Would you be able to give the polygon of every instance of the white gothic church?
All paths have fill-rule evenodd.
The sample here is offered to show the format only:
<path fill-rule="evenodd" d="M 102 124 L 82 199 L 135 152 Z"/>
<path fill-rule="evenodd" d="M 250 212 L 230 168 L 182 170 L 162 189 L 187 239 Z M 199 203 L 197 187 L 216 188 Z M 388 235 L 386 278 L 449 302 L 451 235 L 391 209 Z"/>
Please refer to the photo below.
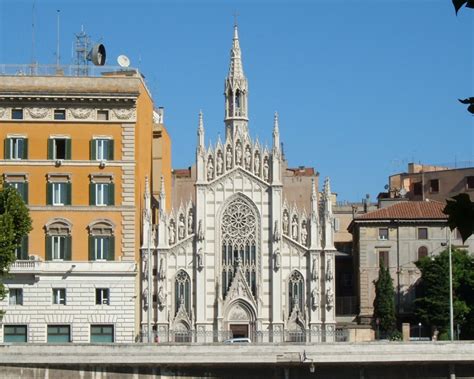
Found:
<path fill-rule="evenodd" d="M 218 140 L 214 146 L 205 147 L 203 116 L 199 115 L 196 161 L 186 182 L 175 179 L 173 194 L 174 206 L 170 214 L 166 212 L 166 195 L 163 186 L 159 200 L 159 221 L 152 239 L 150 225 L 151 214 L 149 193 L 145 196 L 148 207 L 144 216 L 142 256 L 142 333 L 147 334 L 148 324 L 153 328 L 155 339 L 162 341 L 207 342 L 219 341 L 232 337 L 245 337 L 264 342 L 301 341 L 333 341 L 335 334 L 335 251 L 333 237 L 332 195 L 327 178 L 322 191 L 318 191 L 317 174 L 299 176 L 298 172 L 288 168 L 280 143 L 278 115 L 274 116 L 273 145 L 269 148 L 250 138 L 248 126 L 248 85 L 243 68 L 237 26 L 235 26 L 228 75 L 225 81 L 225 141 Z M 188 195 L 183 190 L 187 185 Z"/>

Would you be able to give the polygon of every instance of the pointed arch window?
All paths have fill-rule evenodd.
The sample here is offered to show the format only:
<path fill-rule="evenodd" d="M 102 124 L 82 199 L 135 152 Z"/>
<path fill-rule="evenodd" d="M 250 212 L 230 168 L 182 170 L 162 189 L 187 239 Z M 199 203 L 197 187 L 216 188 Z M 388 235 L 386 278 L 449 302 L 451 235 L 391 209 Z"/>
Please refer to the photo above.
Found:
<path fill-rule="evenodd" d="M 184 270 L 180 270 L 177 274 L 175 280 L 175 315 L 179 311 L 181 307 L 185 306 L 184 307 L 188 315 L 190 315 L 190 300 L 191 296 L 190 289 L 190 278 L 188 274 Z"/>
<path fill-rule="evenodd" d="M 222 287 L 223 297 L 225 297 L 239 266 L 242 270 L 254 297 L 256 294 L 256 265 L 257 228 L 258 224 L 256 215 L 247 202 L 240 198 L 237 198 L 230 203 L 225 210 L 222 217 L 221 229 L 222 237 Z"/>
<path fill-rule="evenodd" d="M 292 310 L 296 305 L 300 311 L 304 309 L 304 279 L 301 273 L 295 270 L 290 276 L 289 281 L 289 304 Z"/>

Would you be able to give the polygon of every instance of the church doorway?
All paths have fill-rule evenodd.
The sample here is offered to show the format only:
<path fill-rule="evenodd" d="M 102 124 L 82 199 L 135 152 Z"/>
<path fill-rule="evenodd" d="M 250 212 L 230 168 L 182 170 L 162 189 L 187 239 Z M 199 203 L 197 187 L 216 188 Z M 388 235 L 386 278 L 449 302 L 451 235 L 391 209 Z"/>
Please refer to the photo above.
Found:
<path fill-rule="evenodd" d="M 230 323 L 229 328 L 232 334 L 232 338 L 248 338 L 249 336 L 249 325 L 247 324 L 231 324 Z"/>

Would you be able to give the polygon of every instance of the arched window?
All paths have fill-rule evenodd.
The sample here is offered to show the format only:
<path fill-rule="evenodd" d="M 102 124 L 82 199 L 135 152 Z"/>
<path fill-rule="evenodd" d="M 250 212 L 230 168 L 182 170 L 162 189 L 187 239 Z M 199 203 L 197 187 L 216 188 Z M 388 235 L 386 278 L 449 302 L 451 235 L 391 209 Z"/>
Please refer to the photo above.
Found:
<path fill-rule="evenodd" d="M 289 304 L 292 310 L 296 305 L 299 310 L 304 310 L 304 281 L 303 277 L 301 273 L 295 270 L 290 276 L 289 281 Z"/>
<path fill-rule="evenodd" d="M 239 265 L 242 269 L 248 284 L 254 296 L 256 293 L 256 258 L 257 218 L 254 212 L 249 205 L 241 198 L 237 198 L 230 203 L 225 210 L 222 217 L 221 229 L 222 235 L 222 285 L 223 297 L 225 297 L 234 277 L 236 270 Z"/>
<path fill-rule="evenodd" d="M 71 236 L 72 224 L 68 220 L 61 218 L 54 218 L 45 225 L 46 239 L 46 247 L 45 256 L 46 260 L 71 260 L 72 256 L 72 241 Z"/>
<path fill-rule="evenodd" d="M 175 314 L 178 312 L 181 306 L 185 306 L 184 307 L 188 315 L 190 315 L 190 299 L 191 295 L 190 290 L 190 278 L 188 274 L 184 270 L 180 270 L 176 275 L 175 282 Z"/>
<path fill-rule="evenodd" d="M 89 233 L 89 261 L 104 260 L 115 260 L 115 248 L 114 229 L 115 225 L 109 220 L 97 220 L 88 225 Z"/>
<path fill-rule="evenodd" d="M 236 92 L 235 99 L 236 108 L 240 108 L 241 106 L 241 93 L 238 89 Z"/>
<path fill-rule="evenodd" d="M 428 256 L 428 251 L 427 247 L 423 246 L 420 246 L 418 250 L 418 260 L 419 260 Z"/>

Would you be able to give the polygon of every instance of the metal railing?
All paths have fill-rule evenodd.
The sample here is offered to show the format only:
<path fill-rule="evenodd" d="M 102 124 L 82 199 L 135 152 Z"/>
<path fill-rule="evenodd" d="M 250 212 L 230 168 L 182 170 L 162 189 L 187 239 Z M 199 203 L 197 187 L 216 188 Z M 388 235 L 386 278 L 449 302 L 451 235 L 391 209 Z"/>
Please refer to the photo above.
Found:
<path fill-rule="evenodd" d="M 300 343 L 349 342 L 349 332 L 347 329 L 337 328 L 333 330 L 316 330 L 304 329 L 297 331 L 286 330 L 282 331 L 251 331 L 248 336 L 253 343 Z M 181 331 L 169 331 L 153 332 L 152 343 L 168 343 L 173 344 L 188 343 L 220 343 L 226 340 L 233 338 L 232 331 L 203 331 L 197 330 Z M 147 342 L 147 333 L 141 333 L 140 338 L 140 342 Z"/>
<path fill-rule="evenodd" d="M 108 73 L 126 73 L 131 75 L 138 74 L 138 70 L 130 67 L 126 68 L 115 66 L 76 65 L 49 65 L 27 64 L 0 64 L 0 76 L 75 76 L 98 77 L 103 76 Z"/>

